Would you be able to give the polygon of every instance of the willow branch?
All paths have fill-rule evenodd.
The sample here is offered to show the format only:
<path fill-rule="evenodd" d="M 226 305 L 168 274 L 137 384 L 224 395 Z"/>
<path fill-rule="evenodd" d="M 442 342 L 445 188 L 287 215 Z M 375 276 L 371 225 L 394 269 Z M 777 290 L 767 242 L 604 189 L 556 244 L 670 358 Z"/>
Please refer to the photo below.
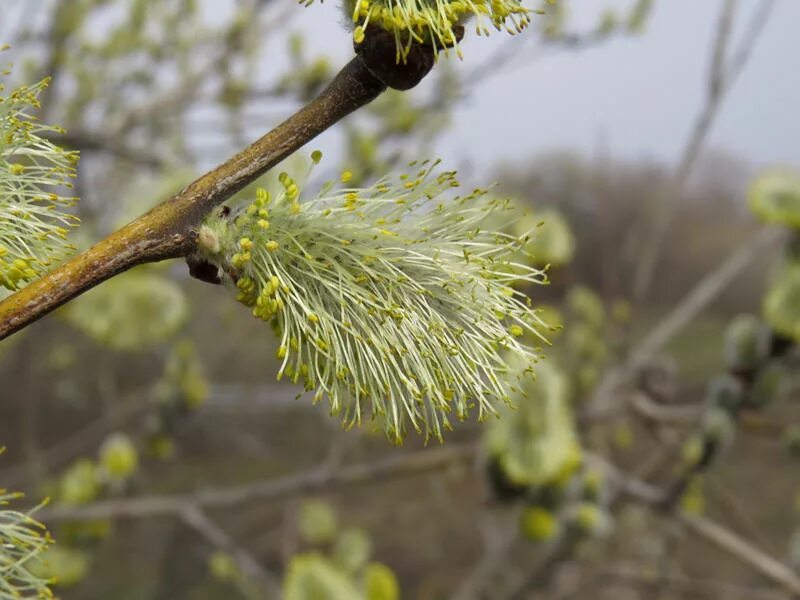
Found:
<path fill-rule="evenodd" d="M 719 549 L 729 554 L 770 580 L 795 595 L 800 595 L 800 578 L 789 566 L 767 554 L 753 545 L 749 541 L 726 529 L 713 521 L 698 515 L 693 515 L 681 513 L 679 517 L 680 522 L 695 535 L 713 544 Z"/>
<path fill-rule="evenodd" d="M 189 255 L 195 247 L 196 228 L 210 211 L 347 115 L 375 99 L 386 87 L 365 65 L 359 56 L 346 65 L 331 83 L 318 97 L 287 120 L 223 164 L 201 177 L 177 194 L 47 275 L 29 285 L 0 303 L 0 341 L 100 283 L 136 265 Z"/>
<path fill-rule="evenodd" d="M 684 512 L 664 503 L 665 490 L 626 474 L 607 462 L 607 472 L 619 487 L 619 491 L 628 499 L 640 502 L 648 506 L 670 518 L 674 518 L 696 536 L 707 541 L 794 595 L 800 595 L 800 577 L 787 565 L 755 546 L 747 540 L 712 520 L 705 517 Z"/>
<path fill-rule="evenodd" d="M 593 393 L 590 403 L 591 409 L 586 412 L 584 418 L 598 418 L 612 411 L 622 398 L 614 392 L 634 373 L 652 359 L 703 310 L 714 300 L 750 265 L 765 252 L 763 251 L 783 238 L 783 232 L 778 228 L 765 227 L 758 234 L 728 257 L 717 267 L 709 273 L 661 320 L 648 333 L 629 353 L 624 361 L 607 372 Z"/>
<path fill-rule="evenodd" d="M 370 463 L 352 465 L 333 471 L 326 465 L 299 474 L 226 488 L 211 489 L 181 494 L 107 500 L 81 506 L 55 506 L 46 508 L 36 513 L 36 519 L 49 523 L 62 521 L 129 518 L 134 519 L 159 516 L 180 515 L 187 505 L 208 510 L 229 508 L 258 502 L 263 503 L 300 495 L 323 491 L 329 492 L 343 487 L 378 483 L 386 480 L 423 475 L 474 461 L 478 449 L 472 444 L 393 455 Z"/>
<path fill-rule="evenodd" d="M 195 506 L 191 505 L 184 508 L 179 514 L 184 523 L 196 531 L 220 551 L 228 553 L 233 559 L 243 575 L 247 577 L 249 584 L 257 586 L 262 591 L 267 593 L 267 597 L 274 598 L 280 598 L 280 584 L 277 578 L 263 567 L 249 552 L 237 543 L 235 539 L 210 518 L 205 512 Z"/>

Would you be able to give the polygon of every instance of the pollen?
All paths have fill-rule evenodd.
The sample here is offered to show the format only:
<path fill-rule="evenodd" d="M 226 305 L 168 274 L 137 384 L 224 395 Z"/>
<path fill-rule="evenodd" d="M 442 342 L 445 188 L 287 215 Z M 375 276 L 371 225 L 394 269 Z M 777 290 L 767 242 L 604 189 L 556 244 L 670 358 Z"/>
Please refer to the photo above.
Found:
<path fill-rule="evenodd" d="M 509 373 L 509 360 L 532 364 L 541 357 L 529 341 L 547 329 L 521 290 L 546 282 L 545 271 L 520 264 L 521 240 L 494 227 L 515 218 L 509 205 L 493 198 L 487 190 L 475 190 L 465 197 L 453 196 L 455 173 L 441 170 L 439 160 L 412 164 L 410 173 L 387 176 L 369 187 L 348 187 L 353 174 L 345 170 L 339 182 L 325 184 L 316 194 L 304 190 L 304 177 L 281 174 L 270 201 L 268 229 L 248 210 L 254 203 L 260 212 L 269 195 L 259 192 L 229 216 L 211 215 L 204 225 L 219 238 L 220 252 L 201 254 L 235 282 L 236 299 L 248 307 L 255 318 L 267 322 L 279 341 L 277 356 L 282 362 L 278 374 L 298 383 L 348 427 L 370 423 L 383 429 L 390 442 L 399 443 L 412 431 L 438 440 L 459 420 L 475 415 L 479 420 L 495 414 L 519 384 Z"/>

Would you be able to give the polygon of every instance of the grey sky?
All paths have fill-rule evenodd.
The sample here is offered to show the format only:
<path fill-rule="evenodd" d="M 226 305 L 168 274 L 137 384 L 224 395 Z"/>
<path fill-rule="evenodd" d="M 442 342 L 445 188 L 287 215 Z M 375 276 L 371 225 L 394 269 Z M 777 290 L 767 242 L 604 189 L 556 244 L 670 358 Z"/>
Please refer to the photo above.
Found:
<path fill-rule="evenodd" d="M 659 0 L 646 32 L 639 36 L 615 40 L 583 52 L 563 52 L 536 59 L 535 50 L 521 39 L 516 40 L 532 59 L 498 76 L 471 94 L 458 110 L 455 126 L 443 136 L 438 152 L 452 160 L 461 158 L 478 165 L 488 158 L 523 158 L 552 149 L 567 149 L 589 155 L 601 142 L 608 153 L 621 158 L 650 158 L 674 162 L 702 102 L 711 41 L 722 0 Z M 800 21 L 800 0 L 777 0 L 777 6 L 751 61 L 722 110 L 711 137 L 711 147 L 723 149 L 760 166 L 778 163 L 800 166 L 800 51 L 797 44 L 797 25 Z M 315 51 L 329 51 L 344 59 L 349 51 L 349 39 L 329 26 L 339 15 L 334 2 L 311 8 L 297 21 L 310 29 Z M 508 39 L 499 33 L 488 40 L 469 39 L 465 44 L 463 70 L 470 71 Z M 628 7 L 632 0 L 572 0 L 572 11 L 578 23 L 594 24 L 599 11 L 608 6 Z M 740 0 L 741 24 L 757 4 L 757 0 Z"/>
<path fill-rule="evenodd" d="M 479 167 L 504 159 L 523 159 L 555 148 L 589 155 L 600 145 L 610 155 L 626 159 L 653 159 L 674 163 L 702 102 L 711 41 L 723 0 L 657 0 L 655 12 L 644 35 L 620 38 L 582 52 L 568 51 L 537 55 L 532 36 L 523 35 L 511 41 L 521 54 L 517 65 L 476 87 L 458 107 L 452 128 L 443 135 L 436 152 L 453 165 L 466 162 Z M 748 66 L 727 100 L 712 131 L 710 144 L 759 166 L 778 164 L 800 166 L 800 59 L 796 30 L 800 19 L 800 0 L 777 0 L 777 6 Z M 334 64 L 343 63 L 352 53 L 350 36 L 338 25 L 342 20 L 337 0 L 329 0 L 310 8 L 294 7 L 296 17 L 285 30 L 307 29 L 312 54 L 332 54 Z M 464 61 L 457 67 L 468 74 L 510 39 L 500 32 L 485 40 L 468 36 L 464 43 Z M 635 0 L 570 0 L 576 26 L 592 27 L 603 8 L 630 6 Z M 285 69 L 284 41 L 271 39 L 262 69 L 266 79 Z M 225 0 L 204 0 L 209 17 L 230 10 L 234 4 Z M 34 12 L 26 9 L 28 0 L 0 0 L 5 7 L 21 9 L 18 18 L 35 18 Z M 314 145 L 328 151 L 338 148 L 336 130 L 325 133 Z M 741 25 L 762 0 L 739 0 Z M 204 158 L 210 165 L 226 157 L 210 152 Z M 271 108 L 275 119 L 286 117 L 285 110 Z M 259 131 L 269 123 L 258 121 Z"/>

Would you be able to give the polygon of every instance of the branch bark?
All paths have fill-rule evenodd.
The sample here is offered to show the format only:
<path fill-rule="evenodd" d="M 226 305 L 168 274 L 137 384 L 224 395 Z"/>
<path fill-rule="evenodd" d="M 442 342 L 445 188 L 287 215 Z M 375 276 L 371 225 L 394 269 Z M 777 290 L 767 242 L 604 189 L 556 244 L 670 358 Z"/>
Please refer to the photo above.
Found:
<path fill-rule="evenodd" d="M 0 341 L 100 283 L 136 265 L 189 255 L 195 247 L 196 228 L 210 211 L 347 115 L 372 101 L 387 88 L 357 57 L 344 67 L 332 82 L 318 97 L 287 120 L 223 164 L 201 177 L 180 192 L 70 261 L 9 297 L 0 303 Z"/>

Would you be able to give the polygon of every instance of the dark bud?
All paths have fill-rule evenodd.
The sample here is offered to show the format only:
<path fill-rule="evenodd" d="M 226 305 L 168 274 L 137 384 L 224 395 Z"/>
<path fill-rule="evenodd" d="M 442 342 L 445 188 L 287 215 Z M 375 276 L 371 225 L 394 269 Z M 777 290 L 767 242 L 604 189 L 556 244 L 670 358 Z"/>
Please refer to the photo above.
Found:
<path fill-rule="evenodd" d="M 204 282 L 217 285 L 222 284 L 222 280 L 221 273 L 218 267 L 199 258 L 190 255 L 186 259 L 189 270 L 190 276 Z"/>
<path fill-rule="evenodd" d="M 398 90 L 407 90 L 416 86 L 433 68 L 435 61 L 434 47 L 430 44 L 413 43 L 405 60 L 398 61 L 398 56 L 395 35 L 377 26 L 369 25 L 365 31 L 365 36 L 362 42 L 355 44 L 355 51 L 369 71 L 384 84 L 391 88 Z M 464 36 L 463 27 L 456 33 L 459 41 Z"/>
<path fill-rule="evenodd" d="M 788 242 L 786 248 L 786 256 L 789 261 L 800 261 L 800 230 L 794 230 L 791 234 Z"/>
<path fill-rule="evenodd" d="M 740 378 L 728 373 L 716 376 L 710 381 L 708 388 L 706 401 L 709 406 L 716 407 L 726 410 L 731 415 L 737 415 L 745 400 L 745 386 Z"/>
<path fill-rule="evenodd" d="M 720 444 L 718 439 L 716 437 L 705 435 L 702 441 L 702 450 L 700 455 L 696 464 L 692 465 L 691 472 L 696 474 L 704 471 L 711 466 L 718 454 Z"/>
<path fill-rule="evenodd" d="M 790 352 L 795 343 L 793 339 L 781 335 L 773 331 L 772 335 L 770 355 L 775 358 L 781 358 Z"/>
<path fill-rule="evenodd" d="M 487 478 L 495 498 L 501 502 L 512 502 L 525 496 L 527 492 L 528 487 L 514 483 L 507 476 L 502 467 L 497 457 L 490 457 L 486 466 L 486 472 Z"/>
<path fill-rule="evenodd" d="M 528 497 L 531 501 L 552 511 L 556 511 L 565 501 L 568 493 L 568 486 L 553 484 L 549 484 L 543 486 L 529 489 Z"/>

